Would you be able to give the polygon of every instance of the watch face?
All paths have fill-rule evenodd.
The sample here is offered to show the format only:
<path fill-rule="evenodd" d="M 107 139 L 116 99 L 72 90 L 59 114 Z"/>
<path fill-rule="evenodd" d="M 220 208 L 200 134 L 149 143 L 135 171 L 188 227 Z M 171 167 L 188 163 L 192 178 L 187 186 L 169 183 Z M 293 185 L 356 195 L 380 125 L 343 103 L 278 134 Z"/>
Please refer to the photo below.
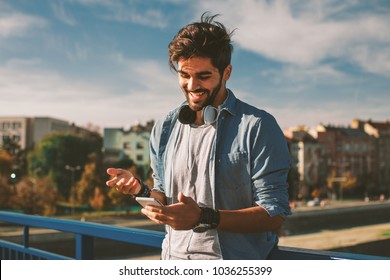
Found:
<path fill-rule="evenodd" d="M 199 224 L 193 228 L 193 231 L 197 233 L 202 233 L 207 231 L 210 227 L 210 225 L 208 224 Z"/>

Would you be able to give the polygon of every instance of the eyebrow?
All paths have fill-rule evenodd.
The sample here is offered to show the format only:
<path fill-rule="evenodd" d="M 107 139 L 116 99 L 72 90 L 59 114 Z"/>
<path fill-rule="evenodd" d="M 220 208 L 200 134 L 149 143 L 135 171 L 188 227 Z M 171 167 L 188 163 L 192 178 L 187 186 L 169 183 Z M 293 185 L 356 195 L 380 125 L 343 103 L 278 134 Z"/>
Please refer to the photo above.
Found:
<path fill-rule="evenodd" d="M 210 71 L 204 70 L 206 71 L 202 71 L 195 73 L 197 76 L 208 75 L 212 75 L 212 72 Z M 184 71 L 179 69 L 177 72 L 181 74 L 188 74 L 188 73 Z"/>

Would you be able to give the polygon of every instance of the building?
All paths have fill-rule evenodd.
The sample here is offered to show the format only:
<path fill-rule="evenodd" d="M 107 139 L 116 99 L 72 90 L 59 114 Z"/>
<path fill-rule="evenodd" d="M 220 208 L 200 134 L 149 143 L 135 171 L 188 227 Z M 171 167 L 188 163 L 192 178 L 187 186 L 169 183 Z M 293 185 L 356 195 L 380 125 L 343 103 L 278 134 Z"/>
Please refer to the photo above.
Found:
<path fill-rule="evenodd" d="M 53 118 L 49 117 L 37 117 L 33 118 L 33 144 L 36 144 L 40 142 L 45 136 L 50 134 L 54 132 L 68 132 L 70 129 L 70 124 L 66 121 Z"/>
<path fill-rule="evenodd" d="M 26 117 L 16 117 L 8 116 L 6 117 L 0 117 L 0 147 L 5 147 L 3 146 L 9 145 L 13 146 L 11 153 L 12 154 L 19 152 L 14 149 L 20 150 L 24 150 L 32 146 L 33 140 L 33 129 L 32 118 Z"/>
<path fill-rule="evenodd" d="M 22 150 L 28 150 L 32 148 L 34 144 L 38 143 L 47 135 L 54 132 L 63 131 L 69 131 L 70 127 L 69 123 L 65 121 L 48 117 L 0 117 L 0 147 L 2 147 L 7 143 L 12 142 Z"/>
<path fill-rule="evenodd" d="M 390 121 L 382 122 L 375 122 L 370 120 L 366 121 L 355 119 L 352 123 L 352 127 L 362 130 L 373 138 L 375 150 L 373 166 L 375 175 L 375 179 L 379 193 L 386 193 L 390 198 Z"/>
<path fill-rule="evenodd" d="M 375 151 L 373 139 L 364 131 L 360 129 L 351 127 L 342 127 L 319 125 L 317 128 L 317 140 L 325 146 L 325 156 L 327 160 L 327 173 L 342 182 L 348 179 L 346 177 L 355 178 L 361 183 L 367 182 L 374 174 Z"/>
<path fill-rule="evenodd" d="M 150 162 L 149 145 L 150 134 L 154 123 L 155 122 L 151 121 L 144 126 L 140 125 L 133 126 L 129 130 L 125 130 L 122 128 L 104 128 L 104 137 L 103 142 L 105 158 L 105 162 L 114 162 L 126 158 L 133 160 L 136 165 L 149 166 Z"/>
<path fill-rule="evenodd" d="M 325 186 L 327 174 L 326 173 L 326 168 L 324 168 L 326 161 L 324 157 L 324 146 L 311 135 L 309 133 L 307 128 L 300 126 L 299 127 L 291 128 L 284 132 L 286 138 L 289 145 L 292 165 L 299 172 L 299 185 L 297 191 L 296 189 L 293 197 L 310 198 L 314 190 L 323 190 Z"/>

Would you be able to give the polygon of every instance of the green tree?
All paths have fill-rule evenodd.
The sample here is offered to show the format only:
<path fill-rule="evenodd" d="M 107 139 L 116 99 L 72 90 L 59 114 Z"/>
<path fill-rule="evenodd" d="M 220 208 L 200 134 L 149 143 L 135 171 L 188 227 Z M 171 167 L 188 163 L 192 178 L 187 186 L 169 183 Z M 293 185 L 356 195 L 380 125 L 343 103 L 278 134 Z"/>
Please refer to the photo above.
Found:
<path fill-rule="evenodd" d="M 28 165 L 30 174 L 37 174 L 40 176 L 50 176 L 57 187 L 59 194 L 63 200 L 68 200 L 72 185 L 79 180 L 82 172 L 75 169 L 71 170 L 66 170 L 65 167 L 82 167 L 88 162 L 90 153 L 95 153 L 99 154 L 101 151 L 101 141 L 97 138 L 83 138 L 73 134 L 57 132 L 49 135 L 42 140 L 30 154 L 28 158 Z"/>

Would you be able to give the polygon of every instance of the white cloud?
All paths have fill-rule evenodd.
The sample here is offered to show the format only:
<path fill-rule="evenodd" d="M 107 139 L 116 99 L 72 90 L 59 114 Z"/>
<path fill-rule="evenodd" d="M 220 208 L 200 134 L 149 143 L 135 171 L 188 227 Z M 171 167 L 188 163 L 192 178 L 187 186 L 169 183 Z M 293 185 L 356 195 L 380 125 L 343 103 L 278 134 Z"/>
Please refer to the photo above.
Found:
<path fill-rule="evenodd" d="M 39 60 L 18 60 L 14 59 L 0 67 L 0 90 L 3 100 L 22 100 L 26 102 L 38 103 L 43 102 L 48 103 L 55 102 L 66 102 L 69 100 L 89 99 L 92 95 L 95 97 L 104 93 L 92 85 L 78 81 L 70 81 L 54 71 L 43 68 Z"/>
<path fill-rule="evenodd" d="M 374 47 L 366 45 L 360 45 L 352 48 L 354 49 L 350 54 L 351 59 L 359 63 L 362 68 L 368 72 L 382 74 L 390 77 L 390 41 L 388 46 L 382 47 Z"/>
<path fill-rule="evenodd" d="M 128 21 L 133 23 L 158 28 L 166 28 L 167 24 L 165 15 L 159 10 L 149 9 L 145 11 L 140 11 L 133 8 L 124 7 L 124 9 L 116 10 L 112 15 L 111 19 L 119 21 L 124 22 Z"/>
<path fill-rule="evenodd" d="M 103 84 L 98 81 L 79 80 L 63 76 L 55 71 L 44 68 L 40 60 L 12 60 L 0 67 L 1 115 L 50 116 L 63 119 L 83 125 L 91 122 L 104 127 L 127 127 L 137 121 L 145 121 L 162 117 L 181 102 L 184 98 L 177 85 L 176 77 L 169 72 L 168 68 L 156 62 L 126 59 L 116 54 L 117 62 L 121 66 L 111 84 Z"/>
<path fill-rule="evenodd" d="M 40 28 L 46 26 L 47 22 L 43 19 L 38 17 L 28 15 L 20 13 L 4 13 L 0 11 L 0 39 L 9 37 L 25 35 L 29 29 L 31 30 L 37 27 Z"/>
<path fill-rule="evenodd" d="M 64 4 L 63 2 L 52 2 L 51 1 L 50 6 L 55 16 L 61 21 L 69 25 L 74 26 L 76 23 L 76 21 L 72 15 L 65 9 Z"/>
<path fill-rule="evenodd" d="M 356 13 L 352 16 L 343 16 L 343 12 L 347 12 L 361 1 L 306 1 L 302 2 L 292 1 L 261 1 L 251 0 L 243 1 L 227 0 L 223 5 L 218 1 L 204 1 L 198 6 L 201 11 L 207 10 L 222 14 L 221 20 L 229 27 L 237 29 L 233 39 L 240 47 L 277 61 L 299 65 L 313 65 L 318 64 L 329 58 L 335 58 L 344 59 L 360 65 L 364 70 L 384 75 L 389 75 L 388 67 L 390 52 L 388 47 L 390 43 L 390 15 L 376 14 L 369 10 Z M 372 60 L 371 56 L 362 56 L 361 48 L 367 49 L 367 53 L 378 52 L 382 53 L 385 60 L 377 59 Z"/>
<path fill-rule="evenodd" d="M 144 4 L 149 2 L 137 1 L 130 2 L 126 4 L 118 1 L 102 0 L 68 0 L 72 3 L 77 3 L 87 6 L 94 7 L 92 6 L 105 8 L 106 12 L 103 16 L 100 14 L 104 19 L 109 20 L 123 22 L 129 22 L 141 25 L 149 26 L 155 28 L 164 28 L 168 25 L 167 20 L 166 14 L 162 11 L 157 9 L 151 8 L 145 9 L 145 6 L 138 8 L 139 3 L 141 2 Z"/>
<path fill-rule="evenodd" d="M 146 103 L 149 103 L 145 101 L 143 102 L 140 100 L 149 100 L 153 104 L 148 104 L 148 106 L 157 106 L 156 109 L 164 113 L 173 108 L 172 106 L 179 105 L 184 98 L 179 88 L 176 76 L 168 69 L 168 65 L 154 60 L 150 60 L 130 59 L 125 57 L 119 53 L 111 55 L 113 61 L 121 68 L 121 74 L 128 82 L 128 92 L 133 95 L 130 97 L 139 99 L 139 104 Z M 165 111 L 157 108 L 162 103 Z"/>
<path fill-rule="evenodd" d="M 74 47 L 68 47 L 70 48 L 66 49 L 67 57 L 73 61 L 87 61 L 91 54 L 91 51 L 89 47 L 84 46 L 77 42 L 75 44 L 74 42 Z"/>
<path fill-rule="evenodd" d="M 272 81 L 276 84 L 284 84 L 289 87 L 291 82 L 296 83 L 311 83 L 332 85 L 348 81 L 348 75 L 342 72 L 337 70 L 334 66 L 330 64 L 305 66 L 299 65 L 293 65 L 289 64 L 281 69 L 275 70 L 276 69 L 263 70 L 260 75 Z"/>

